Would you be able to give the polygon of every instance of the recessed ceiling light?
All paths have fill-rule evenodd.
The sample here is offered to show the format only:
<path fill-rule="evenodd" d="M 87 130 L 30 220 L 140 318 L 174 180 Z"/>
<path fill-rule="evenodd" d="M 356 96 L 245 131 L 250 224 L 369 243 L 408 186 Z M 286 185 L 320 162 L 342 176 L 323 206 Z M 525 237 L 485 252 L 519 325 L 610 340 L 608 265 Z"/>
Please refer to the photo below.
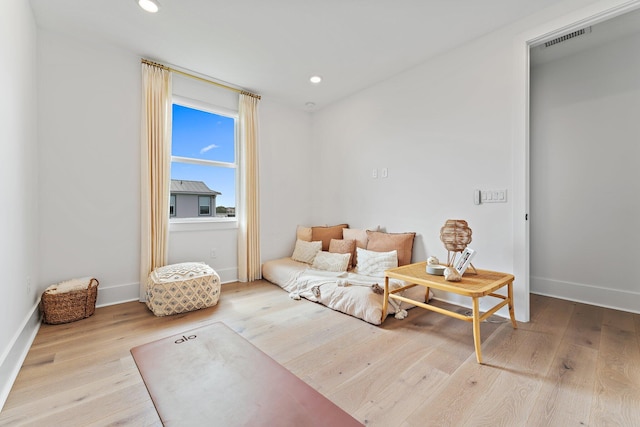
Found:
<path fill-rule="evenodd" d="M 309 78 L 310 82 L 314 84 L 318 84 L 322 81 L 322 77 L 320 76 L 315 75 Z"/>
<path fill-rule="evenodd" d="M 144 10 L 151 13 L 155 13 L 158 12 L 160 5 L 158 1 L 156 0 L 137 0 L 138 5 Z"/>
<path fill-rule="evenodd" d="M 313 102 L 306 102 L 305 105 L 307 109 L 311 109 L 315 108 L 316 104 Z"/>

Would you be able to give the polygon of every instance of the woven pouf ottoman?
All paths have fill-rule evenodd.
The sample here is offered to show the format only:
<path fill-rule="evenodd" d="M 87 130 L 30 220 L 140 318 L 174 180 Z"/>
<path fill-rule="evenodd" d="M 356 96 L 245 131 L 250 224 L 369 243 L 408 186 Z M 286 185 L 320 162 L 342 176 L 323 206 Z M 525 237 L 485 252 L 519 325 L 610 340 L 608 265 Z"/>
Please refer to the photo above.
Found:
<path fill-rule="evenodd" d="M 204 263 L 189 262 L 169 265 L 157 268 L 149 275 L 146 288 L 146 303 L 150 310 L 157 316 L 166 316 L 200 309 L 216 305 L 220 296 L 220 277 L 211 267 Z"/>

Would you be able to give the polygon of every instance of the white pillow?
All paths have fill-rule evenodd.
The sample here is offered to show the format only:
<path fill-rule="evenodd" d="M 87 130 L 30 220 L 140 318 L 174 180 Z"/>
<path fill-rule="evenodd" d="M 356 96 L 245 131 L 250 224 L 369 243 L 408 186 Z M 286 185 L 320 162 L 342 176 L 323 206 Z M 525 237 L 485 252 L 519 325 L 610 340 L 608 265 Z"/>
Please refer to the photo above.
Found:
<path fill-rule="evenodd" d="M 388 269 L 397 267 L 398 263 L 397 250 L 386 252 L 379 252 L 371 251 L 356 247 L 357 258 L 357 265 L 356 270 L 357 274 L 379 277 L 384 277 L 384 271 Z"/>
<path fill-rule="evenodd" d="M 330 271 L 335 272 L 343 272 L 347 270 L 351 254 L 349 253 L 344 254 L 340 253 L 331 253 L 327 251 L 318 252 L 313 261 L 312 268 L 320 270 Z"/>
<path fill-rule="evenodd" d="M 311 264 L 318 253 L 322 248 L 322 241 L 311 242 L 307 242 L 299 239 L 297 239 L 294 251 L 291 258 L 296 261 Z"/>

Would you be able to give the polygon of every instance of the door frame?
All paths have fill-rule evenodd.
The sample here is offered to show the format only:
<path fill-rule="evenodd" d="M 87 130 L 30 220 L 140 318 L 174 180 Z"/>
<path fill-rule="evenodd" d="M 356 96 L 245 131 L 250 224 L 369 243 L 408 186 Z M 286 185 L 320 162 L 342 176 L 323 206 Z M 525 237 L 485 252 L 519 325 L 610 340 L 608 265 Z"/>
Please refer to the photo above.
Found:
<path fill-rule="evenodd" d="M 518 84 L 521 89 L 516 104 L 523 107 L 515 121 L 515 139 L 513 163 L 514 167 L 514 231 L 514 272 L 518 281 L 524 281 L 524 295 L 519 296 L 526 299 L 526 305 L 524 313 L 519 313 L 522 320 L 526 322 L 530 321 L 530 306 L 529 302 L 530 288 L 530 219 L 529 215 L 530 201 L 530 52 L 531 48 L 558 37 L 584 27 L 596 24 L 640 8 L 640 0 L 635 0 L 617 4 L 613 1 L 581 9 L 565 16 L 561 19 L 562 23 L 551 23 L 540 26 L 525 34 L 516 42 L 517 55 L 520 73 L 518 73 Z"/>

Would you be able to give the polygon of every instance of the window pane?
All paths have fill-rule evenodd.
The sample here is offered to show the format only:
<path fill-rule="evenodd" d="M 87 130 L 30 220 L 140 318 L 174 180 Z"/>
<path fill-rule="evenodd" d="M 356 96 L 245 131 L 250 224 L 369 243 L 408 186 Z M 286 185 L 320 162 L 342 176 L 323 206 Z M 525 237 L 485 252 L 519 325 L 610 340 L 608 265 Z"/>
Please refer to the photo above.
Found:
<path fill-rule="evenodd" d="M 191 164 L 175 162 L 171 163 L 171 180 L 182 180 L 201 181 L 211 190 L 220 193 L 216 198 L 216 206 L 235 207 L 236 205 L 235 193 L 236 189 L 236 169 Z"/>
<path fill-rule="evenodd" d="M 210 196 L 199 196 L 199 215 L 210 215 L 211 213 L 211 200 Z"/>
<path fill-rule="evenodd" d="M 175 104 L 173 104 L 172 133 L 172 155 L 176 156 L 212 160 L 224 162 L 235 163 L 235 120 L 232 118 Z"/>

